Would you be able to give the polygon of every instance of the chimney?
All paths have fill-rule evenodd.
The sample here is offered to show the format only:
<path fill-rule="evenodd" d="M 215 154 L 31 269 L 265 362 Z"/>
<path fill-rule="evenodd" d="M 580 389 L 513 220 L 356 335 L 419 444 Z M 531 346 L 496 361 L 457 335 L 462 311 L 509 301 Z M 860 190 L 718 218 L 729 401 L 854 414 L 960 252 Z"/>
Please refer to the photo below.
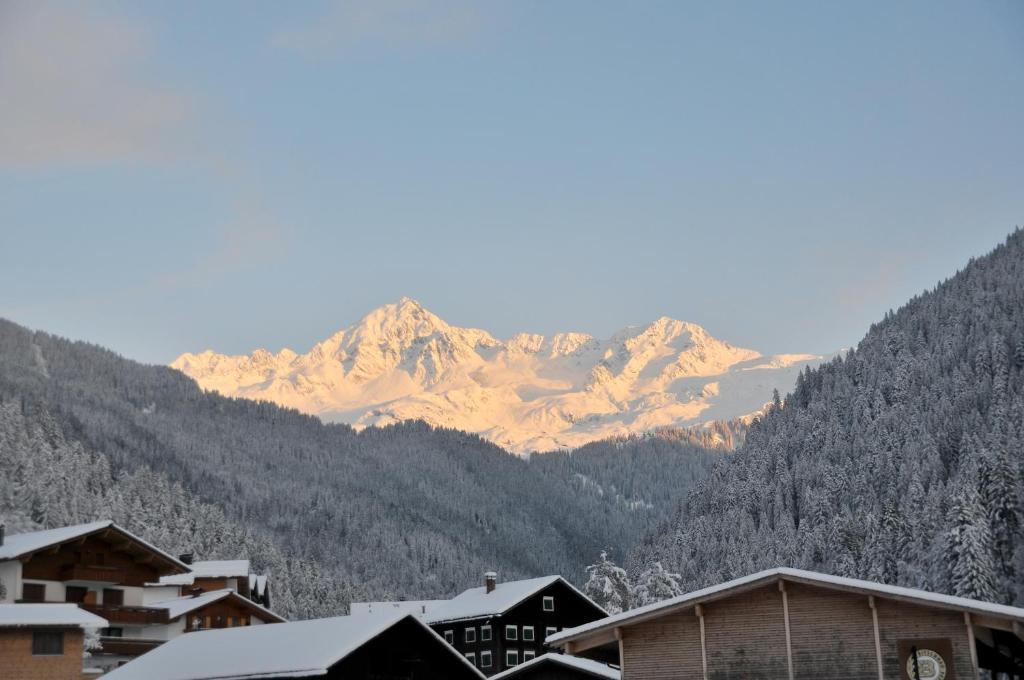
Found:
<path fill-rule="evenodd" d="M 4 524 L 0 524 L 0 546 L 3 546 L 4 542 L 5 532 L 5 526 Z"/>
<path fill-rule="evenodd" d="M 186 553 L 179 555 L 179 561 L 187 565 L 193 564 L 194 554 L 190 552 L 191 553 Z"/>
<path fill-rule="evenodd" d="M 493 571 L 490 571 L 485 573 L 484 577 L 485 581 L 485 587 L 486 593 L 490 593 L 494 591 L 496 587 L 497 581 L 497 573 Z"/>

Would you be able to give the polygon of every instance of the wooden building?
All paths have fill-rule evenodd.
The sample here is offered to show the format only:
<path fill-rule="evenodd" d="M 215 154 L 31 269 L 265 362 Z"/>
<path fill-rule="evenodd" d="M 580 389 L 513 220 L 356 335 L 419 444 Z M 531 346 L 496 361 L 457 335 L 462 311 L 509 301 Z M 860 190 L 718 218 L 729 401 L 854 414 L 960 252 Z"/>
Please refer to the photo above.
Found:
<path fill-rule="evenodd" d="M 11 680 L 81 680 L 99 675 L 83 671 L 84 629 L 98 629 L 107 626 L 106 620 L 70 604 L 0 604 L 0 677 Z"/>
<path fill-rule="evenodd" d="M 182 634 L 200 629 L 278 623 L 284 619 L 234 591 L 231 580 L 214 581 L 221 589 L 209 592 L 194 586 L 190 566 L 107 520 L 87 524 L 0 537 L 0 580 L 5 586 L 0 602 L 19 603 L 71 603 L 108 621 L 101 634 L 102 651 L 95 654 L 89 663 L 107 671 Z M 165 577 L 189 580 L 189 586 L 160 584 Z M 248 589 L 249 576 L 247 572 L 241 580 Z"/>
<path fill-rule="evenodd" d="M 493 676 L 490 680 L 620 680 L 620 673 L 618 668 L 598 661 L 559 653 L 550 652 Z"/>
<path fill-rule="evenodd" d="M 449 600 L 406 602 L 376 602 L 352 603 L 351 610 L 353 614 L 404 612 L 413 614 L 432 628 L 486 675 L 490 676 L 545 654 L 547 638 L 564 629 L 606 617 L 607 613 L 559 575 L 499 583 L 495 572 L 487 572 L 483 586 L 469 589 Z"/>
<path fill-rule="evenodd" d="M 560 633 L 551 642 L 569 653 L 597 658 L 620 656 L 623 680 L 690 678 L 710 680 L 739 678 L 792 680 L 799 678 L 942 680 L 977 678 L 981 669 L 1008 674 L 1003 677 L 1024 677 L 1024 609 L 793 569 L 779 567 L 614 616 Z"/>
<path fill-rule="evenodd" d="M 399 613 L 390 615 L 352 616 L 311 620 L 275 625 L 212 631 L 182 636 L 104 676 L 104 680 L 221 680 L 296 678 L 324 678 L 328 680 L 481 680 L 482 674 L 432 630 L 412 615 Z"/>
<path fill-rule="evenodd" d="M 180 595 L 195 589 L 207 591 L 228 589 L 266 608 L 270 608 L 270 595 L 267 576 L 252 573 L 249 560 L 223 560 L 193 561 L 192 554 L 180 556 L 181 561 L 188 565 L 189 569 L 188 573 L 164 576 L 156 586 L 164 586 L 177 587 Z"/>

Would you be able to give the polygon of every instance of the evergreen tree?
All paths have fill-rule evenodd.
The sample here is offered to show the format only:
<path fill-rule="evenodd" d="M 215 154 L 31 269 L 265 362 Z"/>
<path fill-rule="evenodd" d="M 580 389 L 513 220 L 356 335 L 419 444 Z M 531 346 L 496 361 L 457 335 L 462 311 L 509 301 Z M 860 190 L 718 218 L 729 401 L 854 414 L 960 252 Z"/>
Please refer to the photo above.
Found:
<path fill-rule="evenodd" d="M 607 551 L 601 551 L 598 563 L 586 567 L 588 579 L 584 587 L 584 593 L 610 614 L 616 614 L 631 608 L 631 587 L 625 570 L 617 566 L 608 556 Z"/>

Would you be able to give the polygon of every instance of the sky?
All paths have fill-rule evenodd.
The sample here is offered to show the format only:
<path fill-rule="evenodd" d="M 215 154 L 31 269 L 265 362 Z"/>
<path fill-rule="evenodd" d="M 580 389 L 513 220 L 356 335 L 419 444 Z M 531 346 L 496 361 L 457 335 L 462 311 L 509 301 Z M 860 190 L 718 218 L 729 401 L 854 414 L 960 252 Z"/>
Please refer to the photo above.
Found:
<path fill-rule="evenodd" d="M 136 360 L 165 363 L 184 351 L 248 352 L 257 347 L 302 351 L 382 304 L 410 295 L 452 324 L 485 328 L 493 333 L 583 331 L 600 337 L 665 315 L 701 324 L 718 338 L 766 352 L 826 352 L 856 344 L 872 322 L 996 245 L 1024 219 L 1024 8 L 1020 1 L 792 2 L 492 2 L 376 0 L 295 3 L 27 2 L 0 0 L 0 316 L 27 326 L 104 345 Z"/>

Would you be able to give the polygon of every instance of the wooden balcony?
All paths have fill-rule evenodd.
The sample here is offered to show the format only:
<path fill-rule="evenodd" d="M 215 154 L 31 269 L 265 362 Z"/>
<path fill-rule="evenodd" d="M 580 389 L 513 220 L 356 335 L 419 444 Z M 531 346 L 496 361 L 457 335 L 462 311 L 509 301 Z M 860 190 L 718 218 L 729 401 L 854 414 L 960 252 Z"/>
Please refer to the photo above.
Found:
<path fill-rule="evenodd" d="M 95 582 L 111 584 L 118 584 L 123 582 L 126 574 L 124 568 L 93 565 L 68 564 L 60 569 L 60 581 L 76 581 Z"/>
<path fill-rule="evenodd" d="M 104 636 L 100 640 L 102 649 L 97 653 L 130 656 L 135 656 L 143 654 L 150 651 L 164 642 L 159 640 L 136 639 Z"/>
<path fill-rule="evenodd" d="M 112 626 L 123 624 L 145 625 L 150 624 L 169 624 L 168 610 L 156 608 L 137 606 L 90 604 L 78 604 L 83 609 L 108 620 Z"/>

